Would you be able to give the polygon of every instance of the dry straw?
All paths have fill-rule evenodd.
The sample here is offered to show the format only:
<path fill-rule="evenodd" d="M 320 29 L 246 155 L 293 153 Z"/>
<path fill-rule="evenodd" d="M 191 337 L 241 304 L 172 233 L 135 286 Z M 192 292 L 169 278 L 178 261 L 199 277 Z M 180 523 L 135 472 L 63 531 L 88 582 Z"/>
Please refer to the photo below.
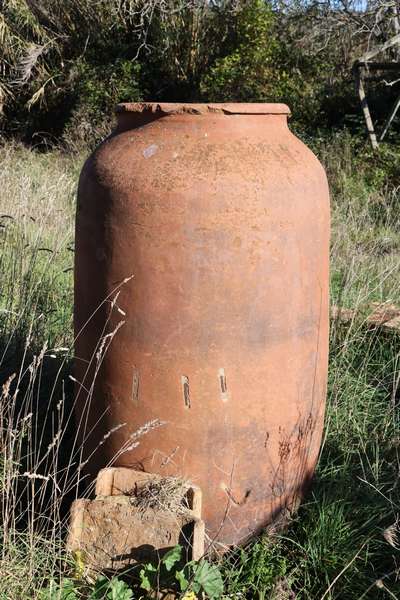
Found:
<path fill-rule="evenodd" d="M 177 516 L 184 516 L 188 514 L 189 508 L 187 497 L 187 492 L 191 486 L 189 482 L 177 477 L 163 477 L 151 479 L 143 484 L 125 492 L 125 495 L 131 496 L 131 503 L 136 507 L 143 512 L 150 509 L 171 513 Z"/>

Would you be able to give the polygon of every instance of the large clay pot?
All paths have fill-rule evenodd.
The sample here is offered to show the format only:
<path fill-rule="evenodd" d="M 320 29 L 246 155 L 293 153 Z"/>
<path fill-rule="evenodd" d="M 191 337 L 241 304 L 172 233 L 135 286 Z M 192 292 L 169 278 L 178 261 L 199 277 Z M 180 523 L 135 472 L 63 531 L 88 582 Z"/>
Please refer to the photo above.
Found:
<path fill-rule="evenodd" d="M 106 464 L 140 467 L 147 471 L 186 477 L 203 490 L 203 514 L 210 537 L 226 544 L 242 542 L 296 504 L 312 475 L 318 455 L 322 431 L 327 378 L 329 201 L 326 177 L 317 159 L 287 128 L 288 107 L 278 104 L 124 104 L 117 106 L 118 126 L 85 163 L 80 181 L 77 213 L 75 286 L 76 376 L 78 380 L 77 417 L 87 428 L 85 448 L 92 474 Z M 157 418 L 165 424 L 152 428 L 137 441 L 131 434 Z M 87 414 L 88 392 L 91 406 Z"/>

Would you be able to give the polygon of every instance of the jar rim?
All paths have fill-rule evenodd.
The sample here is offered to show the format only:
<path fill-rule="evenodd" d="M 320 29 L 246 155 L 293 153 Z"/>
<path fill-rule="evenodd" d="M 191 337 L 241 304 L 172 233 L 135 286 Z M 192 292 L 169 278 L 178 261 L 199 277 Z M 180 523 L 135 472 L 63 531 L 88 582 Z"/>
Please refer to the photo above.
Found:
<path fill-rule="evenodd" d="M 237 115 L 245 114 L 250 115 L 291 115 L 288 105 L 277 103 L 168 103 L 146 102 L 133 102 L 131 103 L 118 103 L 115 110 L 117 114 L 126 113 L 149 113 L 170 115 L 175 114 L 186 114 L 195 115 L 214 114 Z"/>

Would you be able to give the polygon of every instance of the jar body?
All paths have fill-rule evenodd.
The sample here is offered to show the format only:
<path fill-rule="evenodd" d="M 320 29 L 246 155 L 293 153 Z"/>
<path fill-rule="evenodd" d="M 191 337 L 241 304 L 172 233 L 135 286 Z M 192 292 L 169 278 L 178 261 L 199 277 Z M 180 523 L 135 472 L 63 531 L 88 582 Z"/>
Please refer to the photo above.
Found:
<path fill-rule="evenodd" d="M 128 108 L 121 113 L 118 129 L 96 150 L 83 169 L 79 185 L 76 233 L 75 301 L 77 418 L 87 429 L 85 448 L 92 474 L 110 463 L 189 479 L 203 490 L 203 515 L 209 536 L 227 545 L 242 542 L 296 504 L 314 471 L 322 433 L 327 376 L 328 312 L 329 199 L 325 173 L 315 157 L 287 128 L 285 112 L 274 114 L 231 113 L 208 108 L 194 114 L 189 111 Z M 135 439 L 142 427 L 148 430 Z"/>

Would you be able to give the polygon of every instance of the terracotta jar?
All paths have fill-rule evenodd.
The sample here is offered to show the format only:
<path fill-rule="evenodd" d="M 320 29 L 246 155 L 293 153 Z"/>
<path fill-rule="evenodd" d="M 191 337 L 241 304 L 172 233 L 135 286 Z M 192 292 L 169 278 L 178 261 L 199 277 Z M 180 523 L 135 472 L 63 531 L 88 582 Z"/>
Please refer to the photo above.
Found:
<path fill-rule="evenodd" d="M 108 463 L 188 478 L 203 490 L 203 514 L 210 538 L 227 545 L 242 542 L 296 504 L 307 486 L 317 461 L 323 425 L 327 373 L 328 319 L 329 194 L 324 171 L 312 152 L 290 132 L 287 125 L 288 107 L 278 104 L 119 104 L 117 127 L 85 163 L 79 185 L 76 234 L 75 301 L 77 404 L 76 413 L 80 428 L 86 427 L 84 447 L 91 475 Z"/>

